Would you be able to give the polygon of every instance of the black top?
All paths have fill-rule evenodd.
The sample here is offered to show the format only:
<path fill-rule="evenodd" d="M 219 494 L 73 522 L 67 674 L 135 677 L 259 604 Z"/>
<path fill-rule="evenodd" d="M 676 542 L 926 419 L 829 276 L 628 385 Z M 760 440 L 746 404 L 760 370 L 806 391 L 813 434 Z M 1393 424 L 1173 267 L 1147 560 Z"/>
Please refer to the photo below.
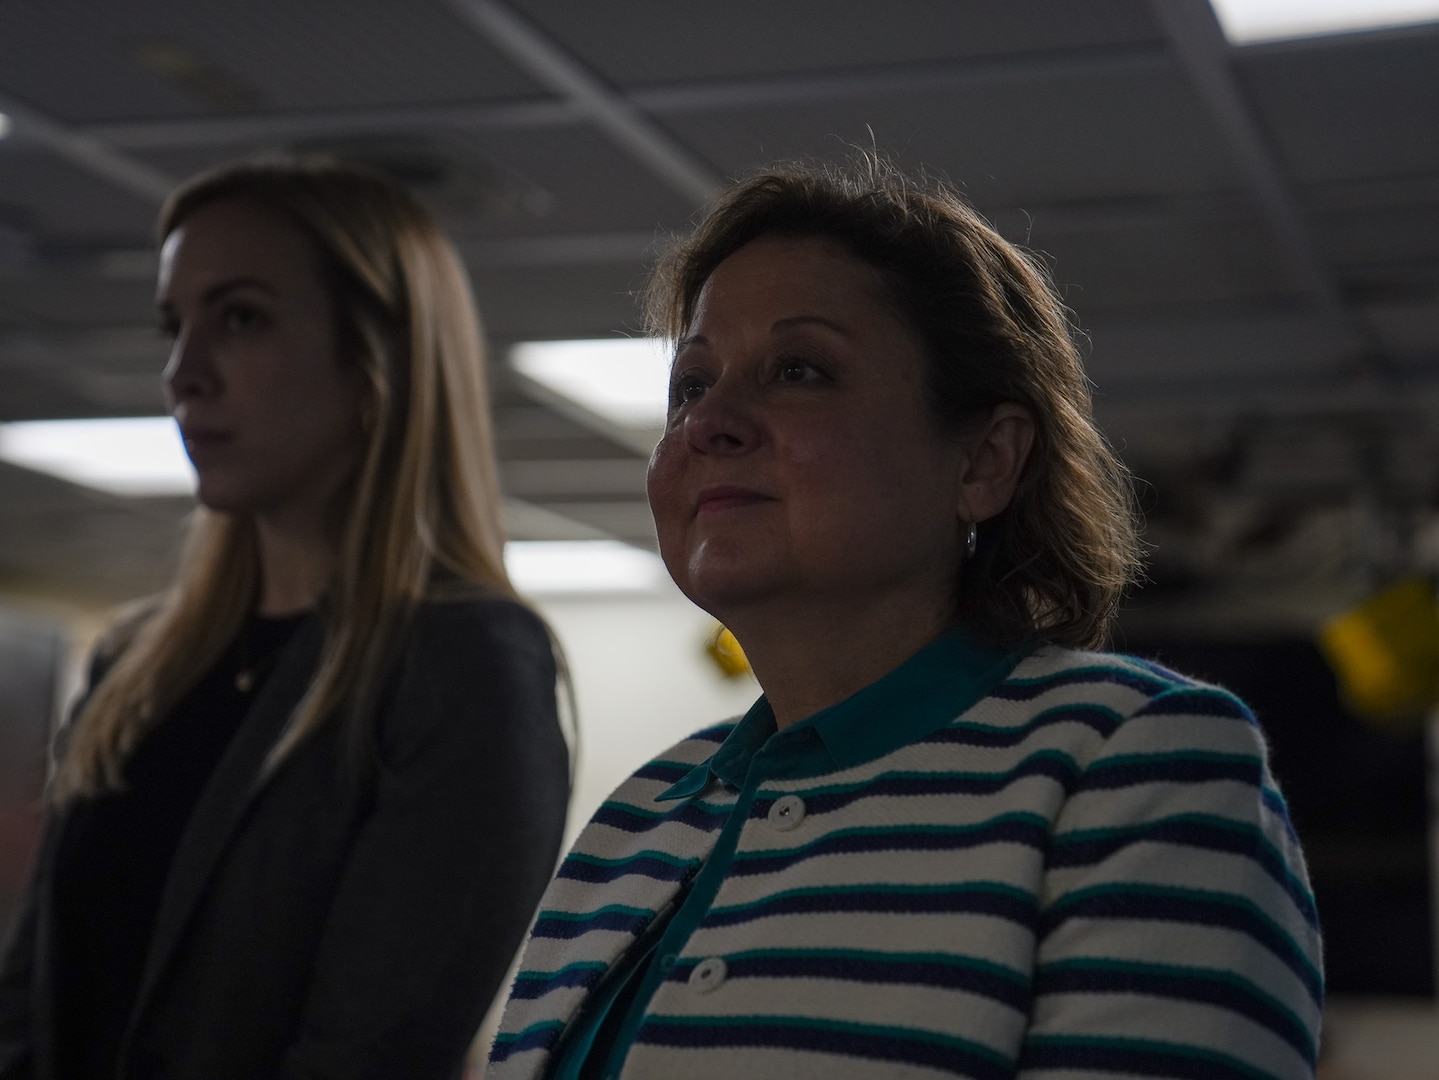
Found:
<path fill-rule="evenodd" d="M 485 1008 L 498 989 L 556 863 L 563 827 L 570 758 L 556 713 L 556 659 L 545 623 L 523 605 L 478 588 L 452 591 L 419 605 L 380 675 L 362 770 L 342 717 L 321 725 L 274 770 L 265 764 L 320 667 L 325 634 L 318 617 L 298 625 L 196 799 L 170 858 L 113 1080 L 456 1080 Z M 76 979 L 60 957 L 56 911 L 56 861 L 73 823 L 74 799 L 50 818 L 0 964 L 0 1080 L 61 1080 L 60 1048 L 73 1024 L 58 1030 L 57 1000 Z"/>
<path fill-rule="evenodd" d="M 143 970 L 156 914 L 171 861 L 200 794 L 239 727 L 279 653 L 306 615 L 278 618 L 252 617 L 216 664 L 180 702 L 170 717 L 145 736 L 126 762 L 124 790 L 76 803 L 55 861 L 56 966 L 68 976 L 57 988 L 57 1026 L 61 1077 L 82 1080 L 116 1075 L 120 1045 Z"/>

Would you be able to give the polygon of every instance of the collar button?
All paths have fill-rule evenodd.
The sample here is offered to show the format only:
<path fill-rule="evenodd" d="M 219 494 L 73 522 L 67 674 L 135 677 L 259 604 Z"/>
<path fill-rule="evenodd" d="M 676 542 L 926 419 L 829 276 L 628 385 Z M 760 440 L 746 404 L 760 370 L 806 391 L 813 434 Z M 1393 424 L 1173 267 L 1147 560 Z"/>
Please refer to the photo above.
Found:
<path fill-rule="evenodd" d="M 768 812 L 767 821 L 775 830 L 783 832 L 791 831 L 800 825 L 806 814 L 805 802 L 798 795 L 788 794 L 775 800 Z"/>

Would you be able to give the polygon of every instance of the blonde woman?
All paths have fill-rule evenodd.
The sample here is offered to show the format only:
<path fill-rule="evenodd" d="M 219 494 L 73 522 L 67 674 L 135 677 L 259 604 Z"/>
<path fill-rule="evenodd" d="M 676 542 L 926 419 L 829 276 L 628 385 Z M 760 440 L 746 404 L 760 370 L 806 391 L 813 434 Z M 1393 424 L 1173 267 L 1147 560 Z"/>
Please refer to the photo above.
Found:
<path fill-rule="evenodd" d="M 184 185 L 162 210 L 158 311 L 172 348 L 164 376 L 167 398 L 198 476 L 199 507 L 174 587 L 112 634 L 95 661 L 90 691 L 59 740 L 50 824 L 0 977 L 0 1076 L 54 1079 L 458 1076 L 468 1042 L 502 978 L 558 852 L 567 797 L 568 755 L 556 717 L 556 667 L 546 626 L 517 600 L 503 568 L 499 501 L 477 319 L 462 265 L 428 216 L 396 183 L 362 170 L 325 163 L 276 161 L 228 166 Z"/>

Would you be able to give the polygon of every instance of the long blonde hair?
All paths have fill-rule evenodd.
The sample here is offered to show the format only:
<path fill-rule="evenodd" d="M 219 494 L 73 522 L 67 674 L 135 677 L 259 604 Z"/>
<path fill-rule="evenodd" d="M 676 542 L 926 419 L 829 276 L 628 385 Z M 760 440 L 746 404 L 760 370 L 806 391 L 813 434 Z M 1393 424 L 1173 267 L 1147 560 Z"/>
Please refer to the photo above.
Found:
<path fill-rule="evenodd" d="M 340 346 L 363 370 L 370 395 L 362 463 L 346 496 L 334 577 L 321 605 L 326 631 L 317 671 L 266 765 L 272 770 L 333 716 L 342 712 L 356 740 L 368 731 L 389 653 L 420 600 L 450 591 L 515 596 L 503 564 L 503 531 L 480 327 L 466 273 L 454 249 L 419 204 L 396 183 L 378 173 L 329 161 L 279 158 L 235 163 L 198 176 L 174 192 L 160 213 L 157 230 L 162 241 L 203 205 L 238 199 L 282 215 L 307 233 L 321 254 L 335 299 Z M 118 657 L 74 721 L 51 788 L 55 800 L 119 789 L 126 758 L 146 731 L 169 712 L 225 651 L 253 608 L 261 575 L 255 526 L 249 517 L 197 508 L 175 582 L 148 617 L 134 621 L 117 646 Z"/>

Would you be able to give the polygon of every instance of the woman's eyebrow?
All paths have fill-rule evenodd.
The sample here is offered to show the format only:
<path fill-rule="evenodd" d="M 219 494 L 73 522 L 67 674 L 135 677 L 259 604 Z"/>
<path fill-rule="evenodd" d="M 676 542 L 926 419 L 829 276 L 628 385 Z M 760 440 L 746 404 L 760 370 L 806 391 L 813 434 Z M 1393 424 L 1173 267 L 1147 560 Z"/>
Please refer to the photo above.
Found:
<path fill-rule="evenodd" d="M 256 289 L 272 297 L 278 297 L 278 292 L 272 285 L 258 278 L 243 276 L 224 280 L 209 287 L 201 295 L 201 303 L 207 306 L 212 305 L 231 292 L 246 288 Z M 168 314 L 174 310 L 174 304 L 168 298 L 157 298 L 156 307 L 161 314 Z"/>
<path fill-rule="evenodd" d="M 820 325 L 846 337 L 853 336 L 853 331 L 845 324 L 821 315 L 811 314 L 799 314 L 778 319 L 771 325 L 771 333 L 781 332 L 808 324 Z M 706 346 L 710 343 L 704 334 L 693 334 L 677 339 L 675 347 L 676 354 L 689 346 Z"/>
<path fill-rule="evenodd" d="M 819 324 L 845 336 L 852 336 L 852 330 L 844 324 L 823 316 L 810 314 L 801 314 L 778 319 L 772 326 L 772 332 L 790 329 L 798 325 L 811 324 Z"/>
<path fill-rule="evenodd" d="M 223 280 L 209 287 L 202 294 L 201 301 L 207 304 L 213 303 L 232 291 L 243 288 L 253 288 L 272 296 L 278 296 L 278 291 L 269 283 L 259 278 L 243 276 Z"/>

